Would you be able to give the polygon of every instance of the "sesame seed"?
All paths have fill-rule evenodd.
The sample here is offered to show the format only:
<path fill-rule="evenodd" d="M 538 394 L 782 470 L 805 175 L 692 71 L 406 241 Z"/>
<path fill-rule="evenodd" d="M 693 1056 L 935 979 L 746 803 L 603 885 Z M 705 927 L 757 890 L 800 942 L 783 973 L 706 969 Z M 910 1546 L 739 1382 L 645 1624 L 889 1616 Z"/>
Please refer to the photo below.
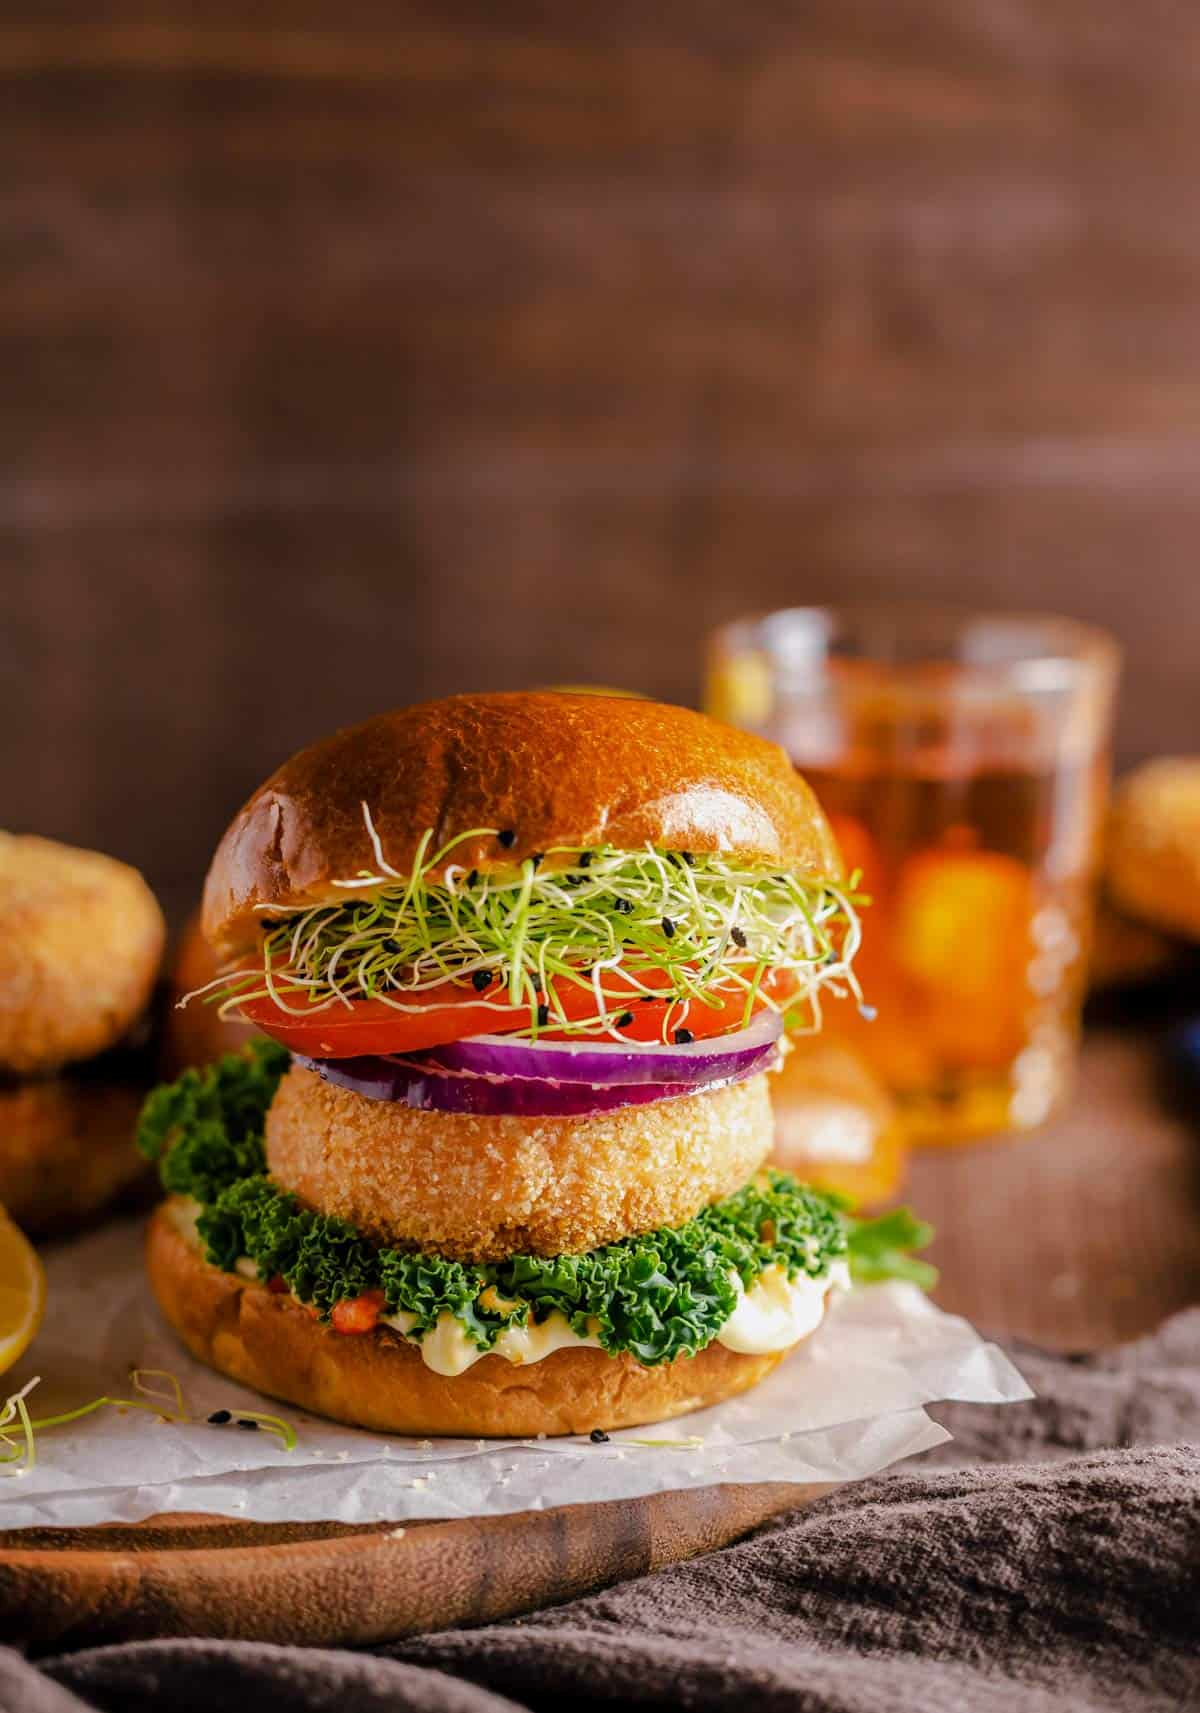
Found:
<path fill-rule="evenodd" d="M 608 1443 L 610 1439 L 609 1434 L 600 1428 L 592 1429 L 589 1435 L 590 1441 L 594 1444 Z"/>
<path fill-rule="evenodd" d="M 476 970 L 472 976 L 472 985 L 477 992 L 482 992 L 491 985 L 492 977 L 491 972 L 484 970 Z"/>
<path fill-rule="evenodd" d="M 216 1425 L 226 1425 L 232 1418 L 230 1410 L 221 1409 L 213 1412 L 207 1419 L 209 1423 Z"/>
<path fill-rule="evenodd" d="M 500 830 L 497 836 L 499 844 L 505 849 L 511 849 L 515 842 L 516 838 L 516 834 L 514 830 L 510 829 Z"/>
<path fill-rule="evenodd" d="M 627 1010 L 617 1018 L 617 1027 L 623 1027 L 628 1026 L 633 1020 L 633 1013 Z"/>
<path fill-rule="evenodd" d="M 259 1427 L 259 1423 L 255 1420 L 250 1418 L 238 1418 L 237 1425 L 241 1428 L 253 1431 L 257 1431 Z"/>
<path fill-rule="evenodd" d="M 614 901 L 614 909 L 619 913 L 625 915 L 633 914 L 633 905 L 630 900 L 619 898 Z"/>
<path fill-rule="evenodd" d="M 578 866 L 585 869 L 589 867 L 593 859 L 593 852 L 589 851 L 584 851 L 580 853 L 578 861 Z"/>
<path fill-rule="evenodd" d="M 548 1004 L 543 1003 L 538 1006 L 537 1013 L 537 1021 L 539 1027 L 546 1027 L 549 1021 L 550 1014 Z"/>
<path fill-rule="evenodd" d="M 674 1042 L 679 1045 L 684 1045 L 692 1043 L 695 1039 L 693 1032 L 683 1026 L 674 1030 Z"/>
<path fill-rule="evenodd" d="M 466 883 L 468 887 L 473 887 L 476 883 L 478 879 L 478 870 L 472 869 L 468 875 Z"/>
<path fill-rule="evenodd" d="M 661 924 L 662 930 L 666 938 L 670 939 L 674 937 L 676 930 L 674 922 L 668 917 L 663 917 Z"/>
<path fill-rule="evenodd" d="M 737 926 L 733 926 L 730 931 L 730 938 L 737 947 L 744 949 L 747 944 L 746 936 L 743 930 Z"/>

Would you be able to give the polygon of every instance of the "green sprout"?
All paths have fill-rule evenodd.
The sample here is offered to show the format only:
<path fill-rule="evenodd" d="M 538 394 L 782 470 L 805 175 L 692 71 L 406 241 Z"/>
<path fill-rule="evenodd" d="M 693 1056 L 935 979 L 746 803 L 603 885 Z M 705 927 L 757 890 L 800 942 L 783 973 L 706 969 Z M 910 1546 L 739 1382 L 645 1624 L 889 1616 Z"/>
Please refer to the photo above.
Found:
<path fill-rule="evenodd" d="M 175 1424 L 195 1423 L 197 1419 L 188 1412 L 179 1380 L 170 1371 L 135 1367 L 129 1376 L 133 1389 L 142 1396 L 130 1398 L 103 1395 L 73 1409 L 52 1416 L 32 1418 L 25 1399 L 41 1381 L 36 1376 L 0 1404 L 0 1465 L 10 1477 L 30 1474 L 37 1462 L 37 1433 L 73 1423 L 103 1408 L 113 1408 L 121 1412 L 136 1410 L 149 1413 L 159 1421 Z M 294 1427 L 283 1418 L 262 1412 L 239 1411 L 240 1419 L 254 1419 L 263 1430 L 277 1437 L 285 1450 L 292 1451 L 298 1442 Z M 166 1381 L 165 1389 L 147 1384 L 150 1379 Z"/>
<path fill-rule="evenodd" d="M 463 842 L 498 836 L 496 829 L 472 829 L 436 851 L 427 830 L 406 876 L 387 864 L 365 803 L 362 808 L 381 871 L 333 883 L 359 895 L 314 906 L 268 907 L 257 966 L 227 973 L 197 992 L 219 1002 L 222 1015 L 235 1015 L 247 1001 L 269 997 L 281 1011 L 301 1017 L 366 998 L 412 1014 L 435 1008 L 447 981 L 470 985 L 472 1005 L 510 1017 L 514 1006 L 529 1009 L 528 1038 L 544 1029 L 621 1039 L 619 1020 L 633 1000 L 667 998 L 660 1025 L 664 1042 L 685 1022 L 692 1003 L 731 1011 L 730 1027 L 745 1026 L 759 1001 L 785 1014 L 788 1028 L 819 1028 L 822 993 L 859 995 L 851 965 L 861 936 L 855 907 L 866 901 L 852 889 L 791 871 L 766 869 L 735 858 L 666 850 L 556 847 L 510 868 L 482 872 L 448 860 Z M 593 1015 L 571 1020 L 563 996 L 572 989 L 585 990 L 595 1002 Z M 794 977 L 794 986 L 782 1002 L 762 986 L 767 975 Z"/>

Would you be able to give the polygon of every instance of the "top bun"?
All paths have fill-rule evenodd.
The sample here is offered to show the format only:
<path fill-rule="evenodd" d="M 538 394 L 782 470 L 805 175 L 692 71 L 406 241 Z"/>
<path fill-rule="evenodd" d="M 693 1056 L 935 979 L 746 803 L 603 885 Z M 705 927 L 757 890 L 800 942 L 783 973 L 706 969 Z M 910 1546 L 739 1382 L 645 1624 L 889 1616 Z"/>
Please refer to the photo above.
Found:
<path fill-rule="evenodd" d="M 260 910 L 345 901 L 356 889 L 333 883 L 381 872 L 362 810 L 366 804 L 388 866 L 407 874 L 424 833 L 434 830 L 430 854 L 458 835 L 481 827 L 496 831 L 456 846 L 451 861 L 482 872 L 509 867 L 552 847 L 632 849 L 645 846 L 735 857 L 835 881 L 843 874 L 837 845 L 817 801 L 779 746 L 691 711 L 638 698 L 541 691 L 461 695 L 384 714 L 302 750 L 276 771 L 238 813 L 219 844 L 205 883 L 203 930 L 221 958 L 235 956 L 257 943 Z"/>

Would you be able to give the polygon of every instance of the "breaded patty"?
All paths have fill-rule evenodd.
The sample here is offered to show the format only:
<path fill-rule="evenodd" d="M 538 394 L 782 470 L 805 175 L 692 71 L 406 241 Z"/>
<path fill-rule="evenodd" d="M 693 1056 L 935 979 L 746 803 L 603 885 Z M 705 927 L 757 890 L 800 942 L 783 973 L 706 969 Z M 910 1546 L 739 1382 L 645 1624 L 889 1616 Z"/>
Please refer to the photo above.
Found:
<path fill-rule="evenodd" d="M 0 833 L 0 1068 L 16 1073 L 43 1072 L 98 1054 L 122 1038 L 148 1002 L 163 949 L 166 928 L 157 901 L 138 871 L 109 857 L 36 837 Z"/>
<path fill-rule="evenodd" d="M 765 1160 L 772 1141 L 772 1116 L 765 1074 L 714 1092 L 586 1117 L 542 1118 L 440 1114 L 365 1098 L 293 1065 L 280 1086 L 265 1123 L 268 1163 L 273 1180 L 321 1212 L 342 1217 L 379 1241 L 426 1248 L 461 1259 L 498 1260 L 522 1251 L 551 1255 L 581 1251 L 662 1225 L 676 1225 L 742 1186 Z"/>
<path fill-rule="evenodd" d="M 58 1234 L 84 1224 L 143 1180 L 149 1180 L 149 1168 L 135 1148 L 134 1135 L 144 1091 L 134 1085 L 108 1081 L 97 1076 L 67 1073 L 44 1080 L 0 1081 L 0 1202 L 18 1224 L 35 1236 Z"/>

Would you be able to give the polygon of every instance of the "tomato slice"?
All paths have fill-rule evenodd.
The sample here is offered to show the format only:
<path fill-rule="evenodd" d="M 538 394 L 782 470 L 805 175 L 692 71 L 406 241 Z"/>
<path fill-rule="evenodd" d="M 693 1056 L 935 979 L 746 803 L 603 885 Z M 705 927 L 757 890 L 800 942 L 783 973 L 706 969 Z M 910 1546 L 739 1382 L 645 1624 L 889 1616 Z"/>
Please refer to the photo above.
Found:
<path fill-rule="evenodd" d="M 403 1012 L 381 1000 L 361 999 L 347 1006 L 335 1004 L 306 1016 L 285 1011 L 266 995 L 243 1000 L 239 1009 L 244 1019 L 293 1051 L 310 1057 L 333 1058 L 413 1052 L 481 1034 L 505 1034 L 527 1027 L 530 1013 L 527 1004 L 500 1010 L 487 1008 L 472 985 L 449 981 L 424 991 L 421 1012 Z M 605 989 L 610 1013 L 618 1007 L 617 994 L 627 982 L 631 999 L 618 1033 L 626 1041 L 647 1043 L 661 1041 L 666 998 L 649 998 L 618 972 L 605 972 Z M 731 985 L 723 1005 L 689 1004 L 685 1025 L 693 1038 L 701 1039 L 735 1031 L 743 1025 L 744 991 Z M 592 988 L 565 980 L 555 986 L 555 996 L 569 1022 L 584 1022 L 597 1014 Z M 781 1004 L 795 991 L 795 979 L 789 972 L 772 972 L 763 981 L 762 992 Z M 669 973 L 651 971 L 638 976 L 642 986 L 670 987 Z M 548 1029 L 542 1033 L 545 1039 L 563 1039 L 563 1033 Z M 499 999 L 503 991 L 496 985 L 492 990 Z"/>

